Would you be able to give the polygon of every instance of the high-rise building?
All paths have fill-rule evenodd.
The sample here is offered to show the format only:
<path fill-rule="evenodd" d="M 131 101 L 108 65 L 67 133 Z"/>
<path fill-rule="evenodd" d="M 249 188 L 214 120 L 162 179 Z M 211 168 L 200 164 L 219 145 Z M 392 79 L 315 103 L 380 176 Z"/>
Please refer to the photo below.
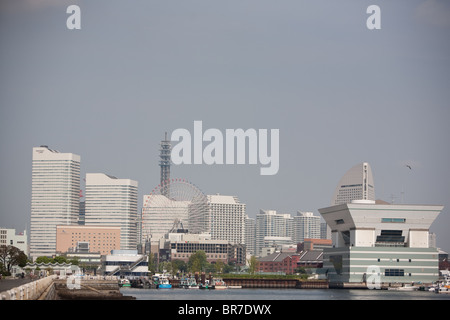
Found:
<path fill-rule="evenodd" d="M 274 210 L 260 210 L 260 213 L 256 215 L 256 255 L 261 256 L 262 249 L 268 244 L 272 243 L 287 244 L 288 242 L 292 243 L 293 231 L 293 217 L 289 214 L 282 214 L 278 213 Z"/>
<path fill-rule="evenodd" d="M 374 181 L 370 165 L 366 162 L 357 165 L 348 170 L 339 182 L 335 190 L 331 203 L 331 205 L 335 205 L 347 203 L 351 203 L 352 200 L 375 200 L 375 196 Z"/>
<path fill-rule="evenodd" d="M 72 153 L 63 153 L 50 149 L 46 146 L 41 146 L 33 148 L 32 163 L 32 188 L 31 211 L 30 238 L 30 256 L 34 259 L 40 256 L 53 256 L 56 252 L 56 225 L 73 225 L 77 224 L 79 213 L 80 169 L 80 156 Z"/>
<path fill-rule="evenodd" d="M 254 255 L 256 254 L 256 222 L 254 218 L 249 218 L 251 217 L 246 216 L 245 223 L 245 238 L 246 250 L 247 254 Z"/>
<path fill-rule="evenodd" d="M 307 238 L 319 239 L 321 234 L 320 229 L 320 217 L 316 216 L 311 212 L 304 212 L 298 211 L 297 216 L 294 216 L 293 221 L 293 239 L 294 243 L 298 243 L 302 242 Z"/>
<path fill-rule="evenodd" d="M 117 226 L 121 228 L 120 239 L 120 246 L 122 250 L 132 250 L 136 249 L 137 243 L 137 210 L 138 182 L 130 179 L 119 179 L 115 177 L 101 173 L 86 173 L 85 211 L 85 226 Z"/>
<path fill-rule="evenodd" d="M 211 236 L 212 240 L 226 240 L 234 244 L 245 244 L 245 213 L 246 205 L 240 202 L 238 198 L 234 196 L 214 195 L 207 195 L 210 216 Z"/>

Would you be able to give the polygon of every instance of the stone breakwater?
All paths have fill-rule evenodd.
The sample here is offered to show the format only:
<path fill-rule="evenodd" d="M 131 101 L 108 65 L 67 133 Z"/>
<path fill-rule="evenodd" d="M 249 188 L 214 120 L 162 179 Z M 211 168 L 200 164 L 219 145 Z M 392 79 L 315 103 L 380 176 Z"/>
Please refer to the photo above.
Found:
<path fill-rule="evenodd" d="M 75 285 L 66 279 L 60 279 L 56 276 L 50 276 L 0 293 L 0 300 L 129 300 L 135 298 L 128 296 L 124 296 L 119 290 L 120 288 L 116 279 L 106 279 L 102 277 L 94 278 L 80 278 Z"/>

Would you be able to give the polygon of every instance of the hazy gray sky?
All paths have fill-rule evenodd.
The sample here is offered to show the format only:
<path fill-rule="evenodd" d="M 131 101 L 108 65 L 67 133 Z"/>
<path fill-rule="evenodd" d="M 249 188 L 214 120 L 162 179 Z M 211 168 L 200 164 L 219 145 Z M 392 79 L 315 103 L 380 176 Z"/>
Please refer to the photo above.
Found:
<path fill-rule="evenodd" d="M 29 225 L 31 197 L 31 165 L 32 147 L 44 144 L 61 152 L 72 152 L 80 155 L 82 172 L 102 172 L 119 177 L 139 180 L 139 207 L 143 196 L 159 184 L 158 149 L 165 132 L 184 127 L 193 132 L 193 120 L 203 120 L 203 129 L 280 129 L 280 169 L 276 176 L 260 176 L 259 165 L 185 165 L 172 167 L 172 176 L 189 179 L 206 193 L 237 195 L 247 206 L 247 214 L 254 217 L 260 208 L 295 214 L 297 210 L 318 212 L 318 208 L 328 206 L 338 181 L 350 167 L 364 161 L 369 162 L 374 173 L 376 198 L 399 203 L 403 189 L 405 203 L 442 204 L 445 208 L 430 229 L 438 235 L 438 246 L 450 252 L 450 143 L 450 60 L 450 2 L 441 0 L 413 1 L 222 0 L 118 1 L 3 0 L 0 5 L 0 226 L 22 230 Z M 81 30 L 68 30 L 66 7 L 75 3 L 81 7 Z M 381 7 L 381 30 L 368 30 L 366 8 L 373 3 Z"/>

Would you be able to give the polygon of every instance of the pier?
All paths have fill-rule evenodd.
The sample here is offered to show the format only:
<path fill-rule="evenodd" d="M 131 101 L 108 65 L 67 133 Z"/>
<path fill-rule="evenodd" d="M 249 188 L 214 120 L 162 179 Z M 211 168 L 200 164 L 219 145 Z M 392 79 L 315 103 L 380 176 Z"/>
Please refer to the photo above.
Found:
<path fill-rule="evenodd" d="M 278 288 L 303 289 L 324 288 L 328 288 L 328 282 L 320 280 L 314 280 L 306 281 L 295 279 L 270 279 L 260 278 L 262 279 L 254 278 L 227 278 L 223 280 L 225 280 L 228 286 L 240 286 L 243 288 Z"/>

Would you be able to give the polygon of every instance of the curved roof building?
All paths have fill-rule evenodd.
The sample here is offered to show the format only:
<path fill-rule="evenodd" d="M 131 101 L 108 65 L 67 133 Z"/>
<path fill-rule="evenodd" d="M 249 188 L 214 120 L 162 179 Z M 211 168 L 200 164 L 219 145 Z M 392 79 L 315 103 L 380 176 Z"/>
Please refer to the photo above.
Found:
<path fill-rule="evenodd" d="M 335 190 L 332 200 L 331 205 L 335 205 L 349 203 L 353 200 L 375 200 L 375 195 L 374 182 L 371 167 L 366 161 L 351 168 L 340 180 Z"/>

